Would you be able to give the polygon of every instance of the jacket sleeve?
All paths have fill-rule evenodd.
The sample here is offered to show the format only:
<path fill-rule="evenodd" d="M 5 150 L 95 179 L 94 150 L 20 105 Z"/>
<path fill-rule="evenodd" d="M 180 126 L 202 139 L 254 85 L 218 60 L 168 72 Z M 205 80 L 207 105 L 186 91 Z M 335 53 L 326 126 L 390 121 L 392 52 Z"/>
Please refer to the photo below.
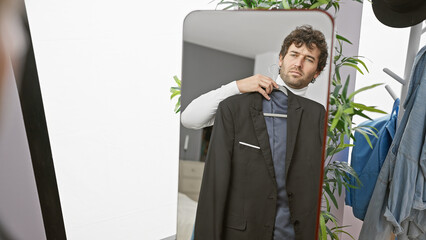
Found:
<path fill-rule="evenodd" d="M 200 193 L 196 217 L 194 235 L 194 240 L 220 240 L 221 238 L 224 221 L 225 207 L 230 180 L 231 168 L 231 160 L 233 151 L 234 137 L 234 124 L 231 112 L 226 104 L 222 101 L 219 105 L 214 124 L 206 160 Z"/>

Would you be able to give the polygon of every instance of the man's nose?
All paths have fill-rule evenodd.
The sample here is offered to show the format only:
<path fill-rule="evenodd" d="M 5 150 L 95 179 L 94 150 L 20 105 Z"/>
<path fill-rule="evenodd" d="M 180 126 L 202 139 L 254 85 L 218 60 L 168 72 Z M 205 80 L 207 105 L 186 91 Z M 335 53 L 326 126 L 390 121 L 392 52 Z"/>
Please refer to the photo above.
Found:
<path fill-rule="evenodd" d="M 297 58 L 294 65 L 299 68 L 301 68 L 303 65 L 303 57 L 298 57 L 300 58 Z"/>

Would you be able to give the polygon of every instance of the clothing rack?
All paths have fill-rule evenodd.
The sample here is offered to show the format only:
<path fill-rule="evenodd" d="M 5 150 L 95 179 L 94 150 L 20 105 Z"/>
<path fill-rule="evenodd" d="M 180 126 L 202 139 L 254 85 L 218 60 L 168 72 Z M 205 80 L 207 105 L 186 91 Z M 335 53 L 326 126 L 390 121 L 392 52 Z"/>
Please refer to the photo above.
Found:
<path fill-rule="evenodd" d="M 411 27 L 410 30 L 409 40 L 406 58 L 405 65 L 404 73 L 404 77 L 402 78 L 397 75 L 387 68 L 385 68 L 382 70 L 394 79 L 402 84 L 400 99 L 401 105 L 405 102 L 409 86 L 410 76 L 414 61 L 416 55 L 419 50 L 420 39 L 422 34 L 426 32 L 426 27 L 422 28 L 424 21 L 420 23 Z M 398 117 L 397 126 L 404 115 L 404 109 L 400 107 Z M 396 95 L 388 85 L 385 86 L 386 89 L 392 97 L 392 98 L 396 99 Z"/>
<path fill-rule="evenodd" d="M 398 98 L 394 91 L 393 91 L 389 85 L 386 85 L 385 88 L 391 96 L 392 97 L 394 101 Z"/>
<path fill-rule="evenodd" d="M 383 71 L 396 80 L 402 84 L 400 99 L 400 103 L 403 104 L 405 101 L 410 83 L 410 76 L 416 55 L 419 50 L 420 39 L 422 34 L 426 32 L 426 27 L 422 28 L 424 21 L 420 23 L 411 27 L 410 30 L 409 40 L 406 58 L 404 74 L 404 78 L 399 77 L 398 75 L 394 73 L 390 70 L 386 68 L 383 69 Z M 397 126 L 398 126 L 404 114 L 404 109 L 400 106 L 398 115 Z M 387 84 L 385 87 L 394 100 L 398 97 L 396 95 L 393 91 Z M 392 233 L 390 240 L 394 240 L 396 238 Z"/>

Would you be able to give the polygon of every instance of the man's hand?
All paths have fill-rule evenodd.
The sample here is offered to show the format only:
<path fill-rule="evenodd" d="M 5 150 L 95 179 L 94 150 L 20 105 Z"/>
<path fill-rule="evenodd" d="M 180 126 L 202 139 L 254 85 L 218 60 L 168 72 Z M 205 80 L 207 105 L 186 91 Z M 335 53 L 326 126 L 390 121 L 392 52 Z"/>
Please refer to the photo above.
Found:
<path fill-rule="evenodd" d="M 266 76 L 260 74 L 256 74 L 256 75 L 236 81 L 237 85 L 238 88 L 241 93 L 252 92 L 256 92 L 256 91 L 260 93 L 268 100 L 271 98 L 267 95 L 272 92 L 274 88 L 278 88 L 278 87 L 277 83 L 270 78 Z"/>

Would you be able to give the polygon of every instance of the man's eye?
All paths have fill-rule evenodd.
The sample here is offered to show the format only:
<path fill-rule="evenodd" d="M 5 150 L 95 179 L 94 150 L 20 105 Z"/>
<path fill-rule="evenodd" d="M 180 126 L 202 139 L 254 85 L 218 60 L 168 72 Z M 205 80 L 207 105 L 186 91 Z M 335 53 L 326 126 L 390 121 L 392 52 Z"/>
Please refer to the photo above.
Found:
<path fill-rule="evenodd" d="M 309 62 L 313 63 L 314 61 L 311 59 L 309 58 L 305 59 Z"/>

